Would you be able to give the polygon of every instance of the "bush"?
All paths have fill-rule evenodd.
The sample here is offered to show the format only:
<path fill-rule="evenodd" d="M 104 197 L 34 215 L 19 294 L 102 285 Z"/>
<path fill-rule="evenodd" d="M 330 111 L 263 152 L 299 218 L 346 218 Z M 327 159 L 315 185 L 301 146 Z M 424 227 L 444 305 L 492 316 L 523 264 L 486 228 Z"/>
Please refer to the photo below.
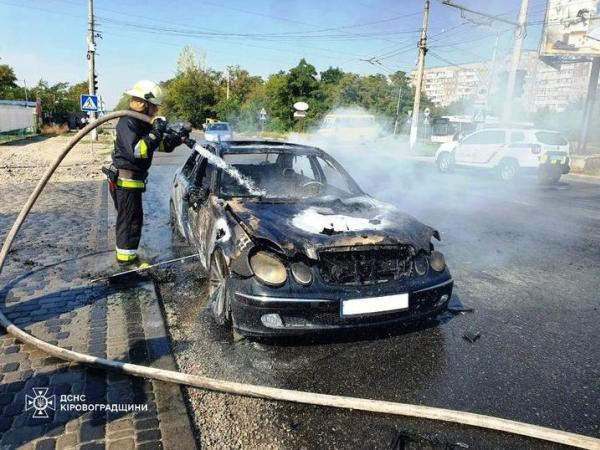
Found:
<path fill-rule="evenodd" d="M 69 129 L 67 125 L 63 124 L 64 125 L 44 125 L 41 129 L 41 134 L 44 135 L 63 135 L 68 133 Z"/>

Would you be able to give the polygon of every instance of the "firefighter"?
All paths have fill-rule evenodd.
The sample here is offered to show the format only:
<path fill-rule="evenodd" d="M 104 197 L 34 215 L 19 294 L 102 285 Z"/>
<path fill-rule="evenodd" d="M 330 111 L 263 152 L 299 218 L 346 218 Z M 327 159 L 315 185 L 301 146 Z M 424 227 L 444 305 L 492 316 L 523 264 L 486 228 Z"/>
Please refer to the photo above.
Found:
<path fill-rule="evenodd" d="M 117 212 L 116 227 L 116 260 L 123 265 L 136 265 L 138 258 L 138 248 L 142 230 L 143 220 L 142 194 L 145 190 L 148 173 L 155 151 L 172 152 L 183 140 L 182 136 L 169 132 L 167 120 L 155 116 L 162 99 L 162 90 L 155 82 L 142 80 L 136 83 L 132 89 L 124 93 L 130 97 L 129 109 L 152 117 L 152 124 L 130 117 L 120 117 L 116 127 L 116 138 L 112 158 L 112 170 L 116 175 L 111 183 L 110 190 Z"/>

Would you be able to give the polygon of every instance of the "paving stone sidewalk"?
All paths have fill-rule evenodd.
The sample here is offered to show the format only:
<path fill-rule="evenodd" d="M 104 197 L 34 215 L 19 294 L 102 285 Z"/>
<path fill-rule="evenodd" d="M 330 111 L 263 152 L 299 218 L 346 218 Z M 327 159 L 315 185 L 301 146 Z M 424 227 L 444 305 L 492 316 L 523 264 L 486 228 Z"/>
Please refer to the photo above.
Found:
<path fill-rule="evenodd" d="M 109 237 L 109 202 L 104 181 L 52 183 L 38 202 L 20 233 L 0 280 L 0 307 L 13 322 L 38 337 L 65 348 L 98 356 L 171 369 L 175 367 L 161 311 L 152 285 L 149 281 L 128 289 L 112 287 L 106 283 L 89 284 L 90 276 L 116 270 L 113 264 L 112 241 Z M 109 448 L 187 449 L 197 447 L 180 386 L 136 378 L 60 361 L 14 339 L 0 330 L 0 449 L 86 449 Z M 17 213 L 34 185 L 1 185 L 3 201 L 0 205 L 0 239 L 4 239 Z"/>

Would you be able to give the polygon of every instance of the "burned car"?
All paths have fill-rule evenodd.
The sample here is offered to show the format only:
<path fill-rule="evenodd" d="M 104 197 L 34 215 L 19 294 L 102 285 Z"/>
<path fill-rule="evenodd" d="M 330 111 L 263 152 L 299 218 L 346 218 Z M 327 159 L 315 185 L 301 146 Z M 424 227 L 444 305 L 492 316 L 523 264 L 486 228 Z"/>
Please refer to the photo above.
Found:
<path fill-rule="evenodd" d="M 434 316 L 446 309 L 453 287 L 453 281 L 442 254 L 434 249 L 432 238 L 440 239 L 439 233 L 389 204 L 380 202 L 365 194 L 338 162 L 322 150 L 314 147 L 274 141 L 232 141 L 197 145 L 187 161 L 174 177 L 170 205 L 173 232 L 197 250 L 202 265 L 209 275 L 209 305 L 218 324 L 232 326 L 235 332 L 248 336 L 289 335 L 320 331 L 380 325 Z"/>

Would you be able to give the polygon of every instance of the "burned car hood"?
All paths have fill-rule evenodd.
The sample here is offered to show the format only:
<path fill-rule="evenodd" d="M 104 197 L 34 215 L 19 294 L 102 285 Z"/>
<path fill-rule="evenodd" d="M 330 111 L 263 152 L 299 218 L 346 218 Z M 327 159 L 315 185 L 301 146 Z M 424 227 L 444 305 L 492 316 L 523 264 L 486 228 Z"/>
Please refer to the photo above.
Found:
<path fill-rule="evenodd" d="M 345 246 L 410 244 L 416 251 L 423 250 L 429 253 L 432 236 L 441 239 L 437 231 L 396 208 L 392 205 L 380 202 L 368 196 L 362 196 L 345 199 L 324 197 L 291 202 L 263 201 L 252 199 L 234 199 L 227 202 L 227 208 L 249 235 L 256 239 L 269 241 L 290 257 L 299 252 L 316 259 L 318 250 L 322 248 Z"/>

